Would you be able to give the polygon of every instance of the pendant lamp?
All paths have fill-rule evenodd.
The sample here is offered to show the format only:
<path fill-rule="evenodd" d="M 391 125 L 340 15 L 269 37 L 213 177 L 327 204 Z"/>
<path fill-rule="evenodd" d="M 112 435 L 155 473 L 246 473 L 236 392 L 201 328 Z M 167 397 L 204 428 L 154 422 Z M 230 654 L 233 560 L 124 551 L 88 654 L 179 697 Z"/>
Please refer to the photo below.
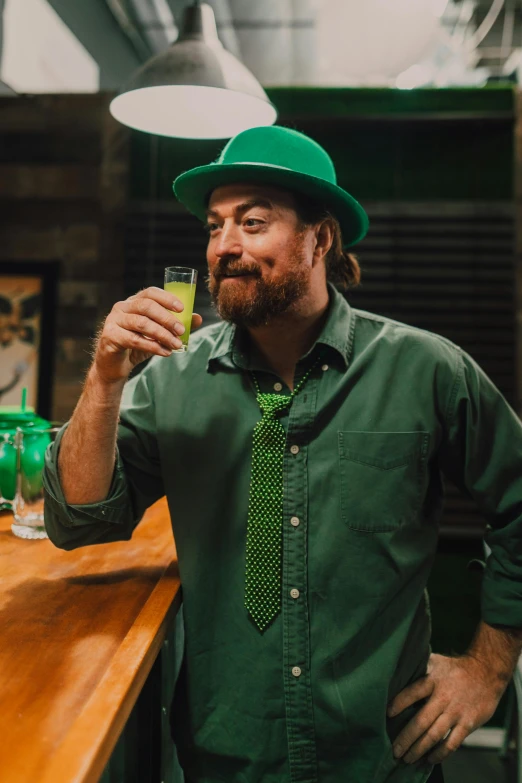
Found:
<path fill-rule="evenodd" d="M 137 71 L 110 105 L 111 114 L 124 125 L 149 133 L 172 137 L 199 139 L 227 139 L 248 128 L 274 124 L 277 112 L 259 83 L 250 71 L 223 47 L 218 37 L 214 14 L 210 5 L 197 2 L 186 9 L 179 37 L 166 51 L 150 59 Z"/>

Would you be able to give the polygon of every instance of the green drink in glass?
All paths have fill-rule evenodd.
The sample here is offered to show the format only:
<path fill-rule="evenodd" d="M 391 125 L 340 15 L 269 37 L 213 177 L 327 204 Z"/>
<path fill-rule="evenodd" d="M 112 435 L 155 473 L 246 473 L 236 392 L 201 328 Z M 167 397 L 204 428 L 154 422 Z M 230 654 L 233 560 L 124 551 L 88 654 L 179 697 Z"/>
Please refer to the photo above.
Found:
<path fill-rule="evenodd" d="M 181 301 L 184 306 L 183 312 L 171 311 L 176 318 L 182 323 L 185 328 L 185 332 L 180 337 L 183 346 L 173 352 L 186 352 L 188 349 L 188 345 L 191 327 L 195 296 L 197 279 L 197 270 L 191 268 L 179 267 L 169 267 L 165 269 L 164 290 L 169 292 Z"/>

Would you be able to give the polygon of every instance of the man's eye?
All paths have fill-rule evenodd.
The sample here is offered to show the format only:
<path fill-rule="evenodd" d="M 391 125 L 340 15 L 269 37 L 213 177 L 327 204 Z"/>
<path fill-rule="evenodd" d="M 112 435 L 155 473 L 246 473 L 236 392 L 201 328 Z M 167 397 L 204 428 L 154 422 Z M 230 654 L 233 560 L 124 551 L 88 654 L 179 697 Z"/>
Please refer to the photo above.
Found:
<path fill-rule="evenodd" d="M 218 224 L 216 223 L 209 223 L 205 225 L 205 228 L 206 232 L 210 234 L 211 233 L 218 228 Z"/>
<path fill-rule="evenodd" d="M 245 220 L 245 225 L 247 225 L 247 227 L 254 227 L 263 223 L 263 221 L 258 219 L 250 218 L 249 218 Z"/>

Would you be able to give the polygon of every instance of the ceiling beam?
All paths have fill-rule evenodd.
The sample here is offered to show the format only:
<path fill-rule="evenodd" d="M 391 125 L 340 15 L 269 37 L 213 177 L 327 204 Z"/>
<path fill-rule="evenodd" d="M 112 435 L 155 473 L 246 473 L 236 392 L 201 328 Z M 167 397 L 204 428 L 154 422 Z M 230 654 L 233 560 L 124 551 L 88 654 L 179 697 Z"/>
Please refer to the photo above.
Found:
<path fill-rule="evenodd" d="M 70 0 L 48 0 L 49 3 L 97 63 L 100 70 L 100 90 L 117 90 L 125 83 L 133 71 L 140 66 L 141 62 L 130 41 L 120 27 L 104 0 Z"/>

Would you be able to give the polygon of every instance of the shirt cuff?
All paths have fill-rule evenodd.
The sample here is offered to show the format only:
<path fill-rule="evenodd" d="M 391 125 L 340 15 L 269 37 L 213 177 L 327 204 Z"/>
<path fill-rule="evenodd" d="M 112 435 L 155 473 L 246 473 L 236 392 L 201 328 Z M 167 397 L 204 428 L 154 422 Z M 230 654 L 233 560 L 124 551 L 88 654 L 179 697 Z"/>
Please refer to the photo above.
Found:
<path fill-rule="evenodd" d="M 481 606 L 481 615 L 483 620 L 491 626 L 500 625 L 516 628 L 522 628 L 522 582 L 520 572 L 516 573 L 511 564 L 506 558 L 506 562 L 502 562 L 502 556 L 497 558 L 494 553 L 488 557 L 482 585 Z"/>
<path fill-rule="evenodd" d="M 122 524 L 128 521 L 130 510 L 129 496 L 123 463 L 117 451 L 116 462 L 108 495 L 106 499 L 98 503 L 84 504 L 69 504 L 65 499 L 60 481 L 58 467 L 58 458 L 61 441 L 67 427 L 67 422 L 56 436 L 54 443 L 47 448 L 43 474 L 43 480 L 45 504 L 49 512 L 59 517 L 61 523 L 68 527 L 74 527 L 104 522 Z"/>

